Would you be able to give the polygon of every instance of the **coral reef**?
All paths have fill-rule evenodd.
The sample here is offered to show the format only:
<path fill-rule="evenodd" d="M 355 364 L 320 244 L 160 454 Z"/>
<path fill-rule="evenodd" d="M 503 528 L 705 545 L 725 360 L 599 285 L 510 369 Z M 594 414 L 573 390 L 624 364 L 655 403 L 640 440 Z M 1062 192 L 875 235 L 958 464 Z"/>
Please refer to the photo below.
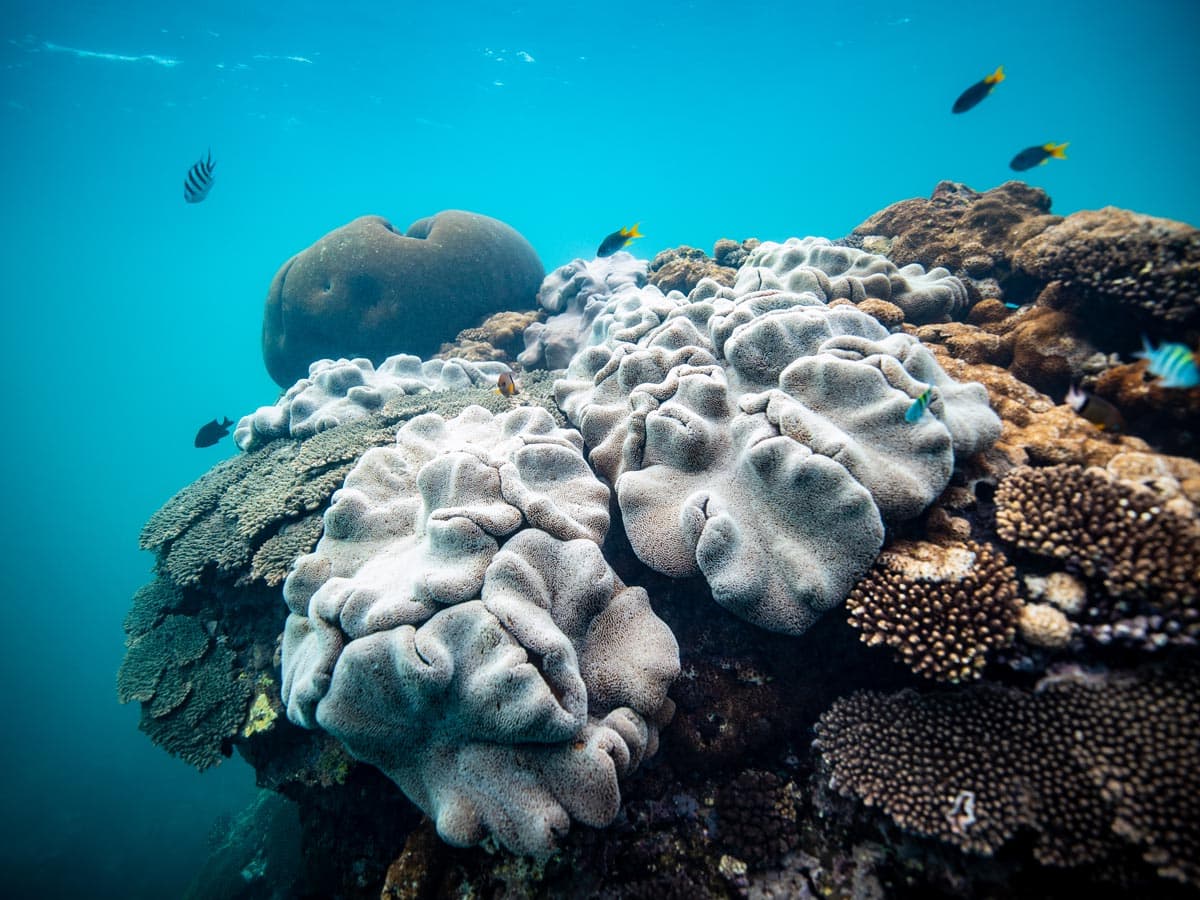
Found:
<path fill-rule="evenodd" d="M 738 272 L 734 288 L 740 292 L 778 290 L 796 293 L 811 292 L 824 302 L 843 299 L 858 303 L 869 298 L 888 301 L 902 309 L 908 322 L 923 323 L 965 310 L 969 302 L 964 284 L 942 267 L 927 271 L 916 263 L 899 268 L 884 256 L 851 247 L 836 246 L 826 239 L 808 237 L 803 239 L 790 238 L 782 244 L 763 242 L 750 252 Z"/>
<path fill-rule="evenodd" d="M 318 360 L 309 366 L 309 375 L 290 387 L 273 406 L 264 406 L 239 420 L 234 433 L 234 441 L 242 450 L 250 450 L 283 436 L 303 438 L 366 416 L 397 397 L 437 391 L 460 391 L 473 387 L 488 389 L 495 388 L 499 374 L 512 372 L 503 362 L 474 362 L 459 358 L 422 360 L 416 356 L 400 354 L 388 357 L 377 369 L 367 358 Z"/>
<path fill-rule="evenodd" d="M 1034 694 L 985 684 L 954 694 L 860 692 L 836 702 L 817 724 L 817 745 L 826 779 L 840 793 L 876 807 L 905 830 L 933 837 L 973 853 L 994 854 L 1025 827 L 1036 833 L 1035 857 L 1044 864 L 1068 868 L 1119 862 L 1129 844 L 1161 875 L 1200 886 L 1200 671 L 1194 666 L 1173 670 L 1148 669 L 1122 676 L 1063 675 L 1045 680 Z"/>
<path fill-rule="evenodd" d="M 1013 570 L 1003 555 L 990 546 L 973 543 L 939 545 L 926 542 L 896 542 L 881 553 L 870 573 L 854 588 L 847 601 L 850 624 L 862 632 L 862 640 L 869 645 L 887 644 L 913 671 L 935 680 L 956 682 L 980 677 L 990 649 L 1011 644 L 1018 618 L 1018 592 Z"/>
<path fill-rule="evenodd" d="M 302 378 L 313 360 L 364 355 L 377 362 L 399 352 L 431 356 L 448 335 L 478 324 L 491 313 L 530 307 L 545 271 L 533 247 L 510 226 L 486 216 L 449 209 L 413 223 L 403 235 L 382 216 L 364 216 L 336 229 L 285 262 L 275 275 L 266 298 L 262 339 L 264 360 L 271 377 L 283 388 Z"/>
<path fill-rule="evenodd" d="M 919 263 L 927 268 L 944 267 L 968 284 L 973 302 L 986 297 L 1021 303 L 1031 299 L 1036 288 L 1014 269 L 1013 257 L 1023 243 L 1063 219 L 1050 213 L 1050 199 L 1044 191 L 1021 182 L 1008 182 L 981 194 L 960 183 L 940 181 L 928 200 L 919 198 L 898 202 L 875 214 L 854 229 L 849 243 L 871 252 L 882 253 L 900 265 Z"/>
<path fill-rule="evenodd" d="M 967 456 L 992 443 L 1000 425 L 986 405 L 982 387 L 952 382 L 914 338 L 888 332 L 872 318 L 849 306 L 828 307 L 812 294 L 770 290 L 741 295 L 706 281 L 660 325 L 635 336 L 614 332 L 605 343 L 580 351 L 555 389 L 557 402 L 583 434 L 592 466 L 614 486 L 632 547 L 644 564 L 676 578 L 703 573 L 719 603 L 757 625 L 793 634 L 802 633 L 821 612 L 841 602 L 882 546 L 882 521 L 911 518 L 932 502 L 948 482 L 956 455 Z M 932 384 L 931 413 L 914 424 L 905 421 L 905 410 Z"/>
<path fill-rule="evenodd" d="M 238 751 L 263 787 L 295 803 L 245 817 L 262 836 L 228 838 L 194 896 L 302 891 L 311 896 L 386 897 L 1070 897 L 1086 892 L 1183 900 L 1200 890 L 1200 612 L 1199 390 L 1164 389 L 1130 358 L 1140 325 L 1171 321 L 1193 291 L 1190 230 L 1119 211 L 1053 217 L 1045 193 L 1013 182 L 982 194 L 944 182 L 930 199 L 896 203 L 844 240 L 718 241 L 710 257 L 684 246 L 646 263 L 626 253 L 564 265 L 543 280 L 539 308 L 429 326 L 442 360 L 327 360 L 278 404 L 247 418 L 250 450 L 218 465 L 155 513 L 141 535 L 157 572 L 132 600 L 117 696 L 141 704 L 141 727 L 157 744 L 202 768 Z M 1127 428 L 1103 431 L 1058 399 L 1071 383 L 1119 406 Z M 494 383 L 524 341 L 519 392 L 502 396 Z M 820 615 L 845 599 L 846 615 Z"/>
<path fill-rule="evenodd" d="M 1183 643 L 1193 647 L 1200 635 L 1200 522 L 1167 508 L 1157 493 L 1115 478 L 1103 469 L 1053 465 L 1047 468 L 1017 468 L 1004 479 L 996 492 L 996 529 L 1003 540 L 1082 577 L 1092 587 L 1086 605 L 1072 612 L 1079 633 L 1100 644 L 1121 643 L 1148 651 Z"/>
<path fill-rule="evenodd" d="M 544 409 L 522 407 L 497 416 L 473 406 L 450 421 L 429 413 L 401 427 L 394 447 L 373 448 L 353 468 L 325 517 L 325 534 L 314 553 L 298 560 L 283 589 L 290 610 L 283 646 L 283 694 L 291 720 L 335 734 L 357 758 L 379 766 L 436 822 L 441 837 L 463 847 L 492 837 L 515 852 L 546 857 L 572 818 L 595 826 L 609 823 L 618 811 L 617 779 L 657 748 L 657 728 L 671 716 L 666 690 L 678 671 L 678 651 L 672 633 L 653 615 L 644 590 L 625 587 L 604 562 L 598 546 L 608 527 L 608 492 L 586 468 L 577 432 L 558 429 Z"/>
<path fill-rule="evenodd" d="M 1200 321 L 1200 230 L 1186 224 L 1111 207 L 1076 212 L 1024 243 L 1013 256 L 1014 266 L 1036 280 L 1062 284 L 1055 303 L 1097 323 L 1106 323 L 1107 329 L 1117 337 L 1139 329 L 1178 337 L 1180 328 L 1195 337 Z"/>

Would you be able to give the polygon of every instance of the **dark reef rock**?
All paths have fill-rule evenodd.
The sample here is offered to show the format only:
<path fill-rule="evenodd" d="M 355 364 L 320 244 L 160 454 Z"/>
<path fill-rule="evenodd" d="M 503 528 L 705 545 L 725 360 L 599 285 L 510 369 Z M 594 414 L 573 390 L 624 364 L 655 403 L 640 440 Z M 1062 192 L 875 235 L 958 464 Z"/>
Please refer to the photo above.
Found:
<path fill-rule="evenodd" d="M 873 215 L 854 229 L 847 243 L 872 252 L 882 253 L 901 266 L 916 262 L 928 268 L 944 266 L 973 288 L 974 300 L 992 297 L 1023 303 L 1032 297 L 1032 286 L 1013 269 L 1013 255 L 1023 243 L 1063 218 L 1050 214 L 1050 198 L 1044 191 L 1021 182 L 1008 182 L 981 194 L 962 184 L 946 181 L 939 183 L 928 200 L 918 198 L 900 201 Z"/>
<path fill-rule="evenodd" d="M 498 220 L 465 211 L 449 210 L 415 222 L 404 235 L 382 216 L 363 216 L 335 230 L 284 263 L 274 277 L 266 299 L 262 340 L 265 365 L 272 378 L 285 389 L 307 374 L 309 363 L 322 358 L 367 357 L 377 364 L 390 355 L 403 352 L 430 358 L 448 336 L 475 325 L 494 312 L 532 308 L 544 271 L 535 250 L 518 232 Z"/>

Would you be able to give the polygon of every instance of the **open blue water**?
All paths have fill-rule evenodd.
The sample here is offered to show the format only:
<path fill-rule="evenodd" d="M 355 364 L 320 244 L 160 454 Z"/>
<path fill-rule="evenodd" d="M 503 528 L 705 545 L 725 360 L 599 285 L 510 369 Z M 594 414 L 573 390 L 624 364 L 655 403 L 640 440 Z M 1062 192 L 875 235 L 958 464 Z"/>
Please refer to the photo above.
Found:
<path fill-rule="evenodd" d="M 1050 192 L 1060 213 L 1112 204 L 1200 224 L 1200 178 L 1196 165 L 1199 8 L 1194 2 L 1006 2 L 986 5 L 933 2 L 490 3 L 238 2 L 191 4 L 15 1 L 0 19 L 0 256 L 3 281 L 5 622 L 0 667 L 4 730 L 0 819 L 0 881 L 7 896 L 167 897 L 179 894 L 204 856 L 204 837 L 215 817 L 251 799 L 254 773 L 236 758 L 201 776 L 153 746 L 137 729 L 138 709 L 116 705 L 114 681 L 123 652 L 122 618 L 153 561 L 136 547 L 138 529 L 157 506 L 235 448 L 193 449 L 195 429 L 213 416 L 237 417 L 277 397 L 258 350 L 262 302 L 274 270 L 290 255 L 359 214 L 382 213 L 400 227 L 443 208 L 464 208 L 502 218 L 530 238 L 548 269 L 593 250 L 604 234 L 638 220 L 647 237 L 631 248 L 644 256 L 683 243 L 709 249 L 718 237 L 841 236 L 872 212 L 953 178 L 982 191 L 1009 179 L 1008 159 L 1029 144 L 1069 141 L 1068 160 L 1036 168 L 1025 177 Z M 217 163 L 215 188 L 203 204 L 182 202 L 183 174 L 210 146 Z M 958 93 L 1002 63 L 1009 77 L 979 107 L 959 117 L 948 111 Z"/>

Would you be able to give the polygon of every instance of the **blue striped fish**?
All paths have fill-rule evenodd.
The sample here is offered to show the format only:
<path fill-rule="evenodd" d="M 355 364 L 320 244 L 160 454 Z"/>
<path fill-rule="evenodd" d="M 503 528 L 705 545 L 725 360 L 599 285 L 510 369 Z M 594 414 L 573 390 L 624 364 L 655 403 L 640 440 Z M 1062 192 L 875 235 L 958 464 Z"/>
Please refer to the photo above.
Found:
<path fill-rule="evenodd" d="M 211 150 L 209 150 L 206 159 L 199 160 L 188 171 L 184 184 L 184 198 L 187 203 L 198 203 L 204 200 L 208 194 L 213 184 L 213 169 L 215 165 L 211 157 Z"/>
<path fill-rule="evenodd" d="M 1159 386 L 1167 388 L 1190 388 L 1200 385 L 1200 370 L 1197 366 L 1195 354 L 1183 344 L 1175 343 L 1163 343 L 1155 350 L 1147 338 L 1142 335 L 1143 350 L 1133 355 L 1149 361 L 1148 372 L 1160 377 Z"/>
<path fill-rule="evenodd" d="M 916 398 L 908 408 L 905 414 L 905 421 L 911 424 L 919 421 L 930 404 L 932 397 L 932 386 L 928 386 L 920 396 Z"/>

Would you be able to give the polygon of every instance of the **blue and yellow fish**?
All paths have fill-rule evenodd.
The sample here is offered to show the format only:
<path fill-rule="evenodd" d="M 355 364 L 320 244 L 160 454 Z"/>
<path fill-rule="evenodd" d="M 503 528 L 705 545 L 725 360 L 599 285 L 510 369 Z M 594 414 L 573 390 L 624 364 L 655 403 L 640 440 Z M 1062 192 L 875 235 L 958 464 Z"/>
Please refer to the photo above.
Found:
<path fill-rule="evenodd" d="M 638 231 L 639 222 L 633 226 L 621 228 L 605 237 L 598 249 L 596 255 L 601 258 L 610 256 L 622 249 L 635 239 L 645 236 Z"/>
<path fill-rule="evenodd" d="M 972 108 L 988 96 L 994 87 L 1005 79 L 1003 66 L 998 66 L 996 70 L 964 91 L 956 100 L 951 111 L 956 114 L 965 112 Z"/>
<path fill-rule="evenodd" d="M 1047 143 L 1026 148 L 1016 155 L 1010 162 L 1010 168 L 1016 171 L 1024 171 L 1039 165 L 1043 165 L 1051 158 L 1063 160 L 1067 158 L 1065 152 L 1068 143 L 1055 144 Z"/>
<path fill-rule="evenodd" d="M 905 414 L 905 421 L 911 424 L 920 420 L 928 407 L 932 399 L 932 386 L 928 386 L 922 394 L 915 399 L 908 408 Z"/>
<path fill-rule="evenodd" d="M 1133 355 L 1149 361 L 1148 371 L 1159 378 L 1159 386 L 1166 388 L 1189 388 L 1200 386 L 1200 368 L 1198 368 L 1195 353 L 1183 344 L 1175 343 L 1163 343 L 1156 349 L 1152 346 L 1144 334 L 1142 338 L 1143 350 Z"/>

